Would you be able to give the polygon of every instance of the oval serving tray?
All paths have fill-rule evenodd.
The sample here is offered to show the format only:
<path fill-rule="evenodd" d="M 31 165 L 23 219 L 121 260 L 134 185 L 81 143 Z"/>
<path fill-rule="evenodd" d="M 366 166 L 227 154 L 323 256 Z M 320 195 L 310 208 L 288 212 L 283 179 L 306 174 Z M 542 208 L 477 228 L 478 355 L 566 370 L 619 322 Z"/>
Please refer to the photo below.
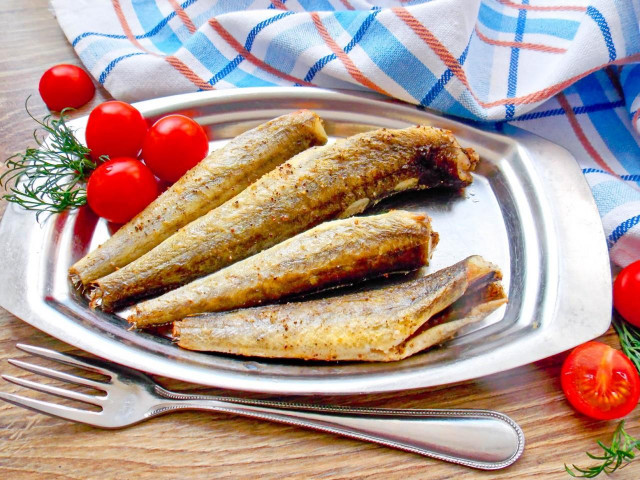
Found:
<path fill-rule="evenodd" d="M 9 204 L 0 227 L 0 305 L 40 330 L 93 354 L 133 368 L 186 381 L 215 387 L 280 394 L 354 394 L 411 389 L 456 382 L 506 370 L 559 353 L 606 332 L 611 320 L 611 278 L 608 253 L 600 218 L 588 187 L 574 158 L 563 148 L 519 129 L 508 137 L 490 133 L 375 95 L 296 87 L 287 88 L 253 88 L 196 93 L 141 102 L 135 105 L 149 119 L 176 112 L 189 115 L 207 128 L 213 149 L 240 133 L 278 115 L 301 108 L 314 109 L 324 120 L 331 140 L 379 127 L 400 128 L 420 123 L 451 129 L 463 146 L 476 148 L 482 160 L 472 185 L 462 194 L 435 191 L 404 194 L 381 204 L 376 209 L 402 208 L 430 215 L 440 240 L 427 271 L 431 272 L 477 253 L 501 267 L 510 303 L 452 341 L 397 363 L 313 363 L 252 359 L 182 350 L 160 335 L 130 331 L 122 318 L 89 309 L 86 300 L 73 291 L 67 278 L 68 267 L 108 237 L 107 225 L 85 208 L 53 216 L 38 225 L 34 214 Z M 82 139 L 87 117 L 69 122 Z"/>

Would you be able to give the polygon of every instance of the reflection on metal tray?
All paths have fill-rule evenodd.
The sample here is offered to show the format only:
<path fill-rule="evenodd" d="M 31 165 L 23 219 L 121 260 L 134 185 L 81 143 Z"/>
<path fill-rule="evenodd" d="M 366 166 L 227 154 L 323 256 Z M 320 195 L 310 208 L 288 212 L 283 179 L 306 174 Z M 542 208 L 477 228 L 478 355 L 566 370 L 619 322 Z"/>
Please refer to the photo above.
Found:
<path fill-rule="evenodd" d="M 176 112 L 189 114 L 207 128 L 214 148 L 241 132 L 278 115 L 300 108 L 312 109 L 321 116 L 332 139 L 380 127 L 400 128 L 420 123 L 451 129 L 464 147 L 474 147 L 482 159 L 473 183 L 462 195 L 436 191 L 405 194 L 382 203 L 376 209 L 398 207 L 429 214 L 441 238 L 427 271 L 434 271 L 476 253 L 501 267 L 510 302 L 492 315 L 442 347 L 432 349 L 398 363 L 313 363 L 252 359 L 182 350 L 161 336 L 127 330 L 126 322 L 117 316 L 90 310 L 85 299 L 72 290 L 66 275 L 69 266 L 108 236 L 107 225 L 86 209 L 54 216 L 39 226 L 33 214 L 10 204 L 0 226 L 0 299 L 0 305 L 32 325 L 79 348 L 130 367 L 191 382 L 226 388 L 282 394 L 347 394 L 408 389 L 450 383 L 502 371 L 553 355 L 602 334 L 609 327 L 611 308 L 611 281 L 608 254 L 600 219 L 589 190 L 573 157 L 565 149 L 521 130 L 508 137 L 488 133 L 380 96 L 304 88 L 255 88 L 190 94 L 147 101 L 136 105 L 148 118 Z M 86 118 L 70 122 L 82 137 Z"/>

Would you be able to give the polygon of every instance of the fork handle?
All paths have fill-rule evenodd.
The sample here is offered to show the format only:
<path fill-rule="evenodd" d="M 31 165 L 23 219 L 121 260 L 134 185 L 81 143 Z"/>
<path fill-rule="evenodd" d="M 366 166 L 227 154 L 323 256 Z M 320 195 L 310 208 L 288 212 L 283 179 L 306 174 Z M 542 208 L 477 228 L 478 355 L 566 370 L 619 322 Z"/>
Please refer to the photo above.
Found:
<path fill-rule="evenodd" d="M 388 409 L 325 406 L 252 400 L 234 399 L 230 401 L 181 396 L 183 398 L 164 403 L 149 415 L 153 416 L 180 409 L 195 409 L 222 412 L 298 426 L 372 442 L 438 459 L 479 469 L 492 470 L 503 468 L 515 462 L 524 451 L 524 435 L 519 426 L 509 417 L 498 412 L 487 410 L 452 409 L 448 410 L 434 409 L 430 410 Z"/>

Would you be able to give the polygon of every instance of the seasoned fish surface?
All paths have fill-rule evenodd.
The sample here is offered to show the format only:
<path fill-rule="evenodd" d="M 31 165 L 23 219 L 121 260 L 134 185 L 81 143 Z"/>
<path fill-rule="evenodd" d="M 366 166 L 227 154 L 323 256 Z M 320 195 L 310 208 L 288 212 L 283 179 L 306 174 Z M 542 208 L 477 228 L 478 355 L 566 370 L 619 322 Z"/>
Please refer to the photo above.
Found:
<path fill-rule="evenodd" d="M 95 282 L 91 296 L 92 304 L 108 310 L 121 301 L 176 287 L 250 256 L 327 220 L 355 215 L 383 198 L 405 190 L 443 186 L 461 188 L 472 182 L 471 172 L 479 159 L 476 153 L 460 147 L 451 132 L 426 126 L 419 126 L 398 130 L 382 129 L 353 136 L 325 147 L 317 147 L 301 153 L 265 175 L 235 197 L 186 226 L 145 255 L 119 270 Z"/>
<path fill-rule="evenodd" d="M 265 173 L 309 147 L 326 143 L 327 137 L 319 117 L 311 111 L 303 110 L 276 118 L 240 135 L 221 148 L 212 152 L 153 202 L 142 212 L 121 228 L 108 240 L 71 267 L 70 275 L 75 285 L 85 285 L 122 267 L 146 253 L 182 227 L 233 197 Z"/>
<path fill-rule="evenodd" d="M 464 326 L 482 319 L 507 300 L 499 281 L 501 274 L 497 268 L 476 255 L 428 276 L 400 284 L 338 297 L 279 305 L 271 305 L 191 317 L 174 323 L 173 333 L 181 347 L 193 350 L 212 351 L 248 356 L 287 358 L 334 361 L 339 360 L 388 361 L 400 360 L 441 342 L 451 337 Z"/>
<path fill-rule="evenodd" d="M 320 289 L 394 271 L 410 271 L 427 264 L 439 236 L 431 230 L 430 218 L 397 209 L 385 214 L 326 222 L 257 254 L 156 298 L 139 304 L 127 320 L 139 327 L 169 322 L 199 313 L 220 311 L 256 305 L 291 295 Z"/>

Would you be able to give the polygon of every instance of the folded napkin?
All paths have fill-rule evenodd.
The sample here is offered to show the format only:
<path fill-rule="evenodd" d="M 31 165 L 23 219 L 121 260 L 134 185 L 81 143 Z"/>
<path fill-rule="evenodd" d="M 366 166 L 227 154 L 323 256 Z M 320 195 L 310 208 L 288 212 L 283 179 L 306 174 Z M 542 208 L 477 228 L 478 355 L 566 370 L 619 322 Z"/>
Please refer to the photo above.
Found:
<path fill-rule="evenodd" d="M 506 133 L 514 126 L 534 132 L 566 147 L 576 156 L 590 185 L 602 217 L 613 262 L 623 266 L 640 257 L 640 33 L 639 29 L 640 5 L 637 0 L 435 0 L 431 1 L 301 0 L 184 0 L 51 0 L 59 23 L 87 69 L 116 98 L 129 102 L 178 93 L 247 86 L 306 85 L 358 90 L 373 90 L 424 107 L 476 121 Z"/>

